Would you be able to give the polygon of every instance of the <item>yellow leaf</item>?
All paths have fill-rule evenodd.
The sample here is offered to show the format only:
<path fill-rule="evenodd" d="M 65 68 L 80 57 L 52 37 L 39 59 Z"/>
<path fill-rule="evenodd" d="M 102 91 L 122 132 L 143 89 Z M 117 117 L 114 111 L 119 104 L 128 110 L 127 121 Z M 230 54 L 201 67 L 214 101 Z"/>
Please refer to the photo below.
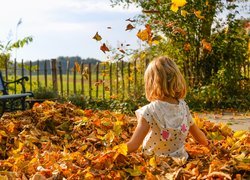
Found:
<path fill-rule="evenodd" d="M 145 30 L 139 30 L 137 34 L 137 37 L 143 41 L 147 41 L 149 39 L 149 35 L 147 29 L 143 29 Z"/>
<path fill-rule="evenodd" d="M 226 124 L 221 124 L 221 128 L 220 129 L 223 135 L 227 135 L 226 136 L 231 134 L 232 130 L 233 129 L 229 128 Z"/>
<path fill-rule="evenodd" d="M 18 149 L 14 150 L 13 149 L 13 154 L 18 154 L 22 149 L 24 145 L 22 142 L 19 142 Z"/>
<path fill-rule="evenodd" d="M 115 137 L 114 132 L 110 130 L 104 137 L 104 138 L 108 143 L 112 143 L 112 141 L 113 141 Z"/>
<path fill-rule="evenodd" d="M 234 137 L 238 139 L 240 139 L 245 133 L 246 135 L 246 131 L 242 130 L 240 131 L 236 131 L 233 136 Z"/>
<path fill-rule="evenodd" d="M 140 176 L 142 173 L 139 167 L 135 166 L 133 169 L 129 168 L 125 169 L 126 172 L 130 173 L 131 176 Z"/>
<path fill-rule="evenodd" d="M 115 134 L 119 136 L 122 131 L 122 126 L 123 122 L 121 121 L 117 121 L 114 123 L 113 130 L 115 133 Z"/>
<path fill-rule="evenodd" d="M 121 143 L 123 144 L 120 144 L 114 147 L 113 149 L 116 150 L 121 154 L 125 156 L 127 156 L 127 153 L 128 149 L 126 144 L 125 143 Z"/>
<path fill-rule="evenodd" d="M 172 12 L 177 12 L 179 8 L 177 8 L 179 7 L 174 4 L 172 4 L 170 10 L 174 11 Z"/>
<path fill-rule="evenodd" d="M 94 39 L 97 41 L 101 41 L 102 39 L 102 38 L 98 33 L 97 31 L 95 35 L 93 38 Z"/>
<path fill-rule="evenodd" d="M 156 163 L 155 157 L 151 157 L 153 158 L 150 158 L 149 163 L 149 165 L 153 167 L 154 168 L 157 166 Z"/>
<path fill-rule="evenodd" d="M 226 140 L 227 144 L 231 146 L 234 144 L 234 140 L 230 137 L 228 136 Z"/>
<path fill-rule="evenodd" d="M 188 13 L 187 11 L 183 10 L 181 10 L 181 15 L 184 17 L 186 17 Z"/>
<path fill-rule="evenodd" d="M 94 179 L 94 176 L 89 172 L 88 171 L 85 175 L 84 179 Z"/>
<path fill-rule="evenodd" d="M 201 11 L 197 10 L 199 11 L 194 11 L 195 16 L 200 19 L 204 19 L 204 16 L 201 16 Z"/>
<path fill-rule="evenodd" d="M 178 7 L 182 7 L 188 2 L 185 0 L 172 0 L 172 4 L 174 4 Z"/>

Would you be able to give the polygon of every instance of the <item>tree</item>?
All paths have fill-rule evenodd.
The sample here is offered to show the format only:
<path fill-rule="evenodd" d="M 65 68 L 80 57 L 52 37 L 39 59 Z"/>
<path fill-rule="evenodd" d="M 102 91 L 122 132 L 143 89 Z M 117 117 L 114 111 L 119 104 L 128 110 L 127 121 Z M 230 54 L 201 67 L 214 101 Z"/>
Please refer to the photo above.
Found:
<path fill-rule="evenodd" d="M 21 48 L 25 45 L 33 41 L 33 38 L 31 36 L 27 36 L 29 37 L 26 37 L 22 39 L 18 40 L 14 42 L 13 43 L 10 39 L 6 44 L 3 44 L 1 41 L 0 44 L 0 68 L 3 68 L 7 66 L 10 61 L 10 58 L 12 50 L 16 48 Z"/>
<path fill-rule="evenodd" d="M 210 59 L 210 55 L 214 53 L 213 46 L 218 43 L 215 35 L 218 34 L 225 28 L 235 22 L 239 25 L 243 24 L 240 21 L 235 21 L 238 17 L 240 5 L 249 5 L 247 1 L 241 0 L 236 1 L 228 0 L 199 0 L 195 1 L 177 0 L 154 0 L 150 1 L 144 0 L 111 0 L 113 5 L 119 5 L 124 4 L 128 6 L 134 4 L 142 8 L 142 14 L 136 19 L 144 22 L 145 24 L 149 24 L 155 34 L 161 34 L 166 38 L 165 42 L 161 43 L 156 47 L 151 47 L 149 51 L 153 52 L 157 51 L 164 52 L 170 56 L 178 60 L 179 64 L 182 66 L 186 76 L 189 77 L 189 81 L 190 85 L 195 86 L 202 85 L 208 83 L 214 73 L 217 73 L 218 69 L 216 59 Z"/>

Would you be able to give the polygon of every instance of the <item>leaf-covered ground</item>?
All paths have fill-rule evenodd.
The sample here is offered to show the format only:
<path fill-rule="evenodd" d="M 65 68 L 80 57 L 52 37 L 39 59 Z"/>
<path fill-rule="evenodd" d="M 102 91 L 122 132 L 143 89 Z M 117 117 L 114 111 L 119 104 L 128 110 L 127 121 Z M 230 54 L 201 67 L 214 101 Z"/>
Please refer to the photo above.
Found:
<path fill-rule="evenodd" d="M 127 141 L 131 136 L 136 123 L 127 116 L 108 111 L 100 111 L 82 110 L 69 103 L 61 104 L 49 101 L 40 104 L 36 104 L 33 109 L 22 112 L 7 114 L 0 119 L 0 179 L 71 179 L 183 179 L 245 179 L 249 178 L 250 166 L 250 132 L 242 131 L 233 132 L 228 126 L 220 124 L 218 125 L 202 119 L 196 116 L 194 118 L 196 123 L 206 134 L 211 141 L 211 145 L 210 149 L 199 145 L 189 135 L 187 139 L 186 148 L 191 157 L 185 162 L 179 159 L 153 157 L 144 157 L 140 151 L 126 155 L 126 147 L 123 143 Z"/>

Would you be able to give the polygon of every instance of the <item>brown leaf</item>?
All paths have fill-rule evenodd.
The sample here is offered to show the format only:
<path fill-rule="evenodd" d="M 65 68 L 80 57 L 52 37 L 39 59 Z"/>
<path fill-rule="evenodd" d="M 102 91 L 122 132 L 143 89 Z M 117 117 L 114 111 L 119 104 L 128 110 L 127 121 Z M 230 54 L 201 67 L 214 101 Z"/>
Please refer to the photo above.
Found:
<path fill-rule="evenodd" d="M 133 20 L 129 18 L 130 19 L 126 19 L 126 21 L 132 22 L 136 22 L 136 20 Z"/>
<path fill-rule="evenodd" d="M 128 24 L 126 28 L 126 32 L 128 30 L 131 30 L 135 28 L 132 24 Z"/>
<path fill-rule="evenodd" d="M 102 39 L 102 38 L 98 33 L 97 31 L 95 35 L 93 38 L 94 39 L 97 41 L 101 41 Z"/>
<path fill-rule="evenodd" d="M 101 50 L 105 53 L 110 51 L 108 47 L 107 47 L 105 43 L 104 42 L 100 48 L 100 50 Z"/>

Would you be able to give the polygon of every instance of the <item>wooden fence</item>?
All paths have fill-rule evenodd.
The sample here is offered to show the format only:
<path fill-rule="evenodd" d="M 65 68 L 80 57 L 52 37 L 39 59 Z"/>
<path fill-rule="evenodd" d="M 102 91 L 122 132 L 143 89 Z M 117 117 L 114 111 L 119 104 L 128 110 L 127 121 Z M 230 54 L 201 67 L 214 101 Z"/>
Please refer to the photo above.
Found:
<path fill-rule="evenodd" d="M 144 93 L 144 79 L 143 81 L 144 72 L 149 62 L 148 60 L 141 60 L 130 62 L 119 61 L 114 63 L 100 62 L 95 64 L 87 63 L 84 60 L 79 63 L 79 61 L 71 62 L 73 61 L 67 61 L 66 67 L 63 67 L 61 61 L 55 59 L 47 60 L 42 63 L 38 60 L 34 66 L 34 61 L 25 62 L 22 60 L 20 64 L 15 61 L 10 65 L 6 66 L 7 68 L 1 70 L 5 76 L 5 80 L 16 80 L 17 78 L 25 75 L 29 77 L 29 81 L 26 85 L 26 89 L 32 91 L 36 90 L 42 87 L 50 87 L 62 97 L 68 97 L 75 94 L 80 94 L 86 97 L 98 99 L 119 98 L 123 99 L 128 97 L 136 98 L 142 96 Z M 183 72 L 190 87 L 201 77 L 196 77 L 194 73 L 190 75 L 184 68 Z M 249 82 L 250 73 L 249 62 L 243 66 L 242 74 L 247 80 Z M 14 94 L 18 90 L 16 86 L 11 89 Z"/>
<path fill-rule="evenodd" d="M 112 63 L 106 62 L 101 62 L 94 64 L 88 63 L 84 63 L 84 60 L 79 63 L 77 62 L 67 61 L 67 66 L 64 70 L 61 62 L 56 59 L 50 59 L 52 60 L 47 60 L 42 63 L 43 67 L 41 67 L 41 62 L 37 61 L 35 67 L 32 61 L 26 62 L 22 61 L 18 65 L 16 61 L 7 68 L 0 70 L 4 72 L 6 80 L 15 80 L 19 77 L 24 76 L 28 76 L 29 80 L 26 84 L 26 90 L 33 91 L 38 89 L 41 87 L 50 87 L 60 95 L 63 97 L 68 97 L 75 94 L 81 94 L 86 97 L 98 99 L 116 98 L 139 97 L 144 93 L 144 82 L 143 78 L 145 69 L 149 61 L 139 61 L 127 62 L 121 61 Z M 11 89 L 14 94 L 18 90 L 16 86 Z M 72 69 L 72 64 L 74 63 Z"/>

